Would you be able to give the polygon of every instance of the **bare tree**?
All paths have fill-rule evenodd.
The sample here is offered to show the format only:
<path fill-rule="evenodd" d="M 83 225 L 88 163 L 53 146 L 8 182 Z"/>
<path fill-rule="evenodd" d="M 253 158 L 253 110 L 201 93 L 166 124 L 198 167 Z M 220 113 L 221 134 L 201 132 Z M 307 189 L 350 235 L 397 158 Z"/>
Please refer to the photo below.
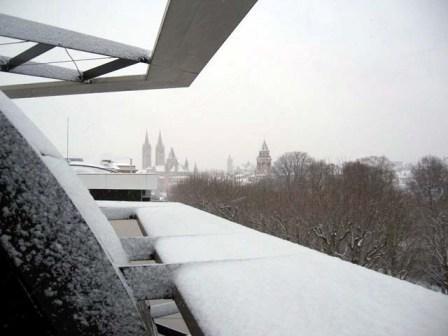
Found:
<path fill-rule="evenodd" d="M 256 181 L 250 184 L 241 184 L 224 176 L 214 176 L 197 174 L 184 181 L 172 189 L 171 199 L 183 202 L 255 229 L 304 245 L 357 264 L 403 279 L 434 284 L 446 292 L 448 278 L 447 253 L 447 209 L 446 168 L 440 160 L 425 158 L 413 171 L 409 191 L 400 189 L 392 163 L 383 157 L 370 157 L 346 163 L 340 166 L 314 160 L 303 152 L 290 152 L 281 156 L 274 164 L 274 178 Z"/>
<path fill-rule="evenodd" d="M 440 158 L 430 156 L 422 158 L 412 170 L 412 175 L 408 184 L 409 188 L 416 200 L 415 216 L 422 234 L 421 246 L 427 259 L 423 260 L 426 274 L 431 282 L 435 285 L 441 288 L 442 292 L 448 294 L 448 167 Z"/>
<path fill-rule="evenodd" d="M 274 163 L 273 171 L 275 175 L 284 185 L 289 192 L 294 188 L 303 184 L 307 174 L 308 167 L 312 164 L 313 160 L 309 157 L 307 153 L 301 152 L 291 152 L 283 154 L 278 160 L 277 159 Z"/>

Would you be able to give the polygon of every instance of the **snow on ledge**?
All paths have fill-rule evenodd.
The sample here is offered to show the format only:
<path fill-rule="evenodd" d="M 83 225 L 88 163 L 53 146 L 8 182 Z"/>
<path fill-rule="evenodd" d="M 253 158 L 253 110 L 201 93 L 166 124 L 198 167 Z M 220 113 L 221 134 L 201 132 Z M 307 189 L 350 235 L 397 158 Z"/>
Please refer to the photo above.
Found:
<path fill-rule="evenodd" d="M 293 256 L 196 264 L 185 264 L 175 272 L 175 285 L 205 335 L 223 336 L 244 335 L 264 335 L 293 336 L 297 335 L 316 336 L 393 336 L 448 336 L 448 298 L 441 294 L 423 288 L 302 247 L 300 252 Z"/>
<path fill-rule="evenodd" d="M 165 203 L 165 206 L 160 206 L 140 208 L 136 210 L 137 216 L 148 235 L 153 238 L 180 236 L 203 235 L 228 234 L 248 232 L 253 230 L 225 219 L 187 205 L 179 203 Z"/>
<path fill-rule="evenodd" d="M 448 297 L 402 280 L 391 277 L 287 241 L 246 228 L 240 225 L 180 203 L 148 203 L 100 202 L 101 207 L 128 209 L 138 216 L 149 237 L 154 239 L 155 249 L 163 263 L 183 265 L 174 271 L 174 282 L 180 295 L 205 335 L 229 336 L 248 334 L 255 335 L 360 336 L 418 336 L 448 336 Z"/>

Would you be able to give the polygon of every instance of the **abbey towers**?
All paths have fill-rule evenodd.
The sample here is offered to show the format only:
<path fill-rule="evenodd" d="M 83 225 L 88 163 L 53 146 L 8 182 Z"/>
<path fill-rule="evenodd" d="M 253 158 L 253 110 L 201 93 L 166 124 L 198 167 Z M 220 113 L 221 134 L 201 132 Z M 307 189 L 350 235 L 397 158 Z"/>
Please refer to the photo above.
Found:
<path fill-rule="evenodd" d="M 146 132 L 144 142 L 142 146 L 142 170 L 146 170 L 148 172 L 161 172 L 184 173 L 191 173 L 188 160 L 186 158 L 182 165 L 177 158 L 173 148 L 170 149 L 167 159 L 166 156 L 165 145 L 164 145 L 161 132 L 159 130 L 158 138 L 154 153 L 155 155 L 154 162 L 152 156 L 152 147 L 148 136 L 148 132 Z M 256 178 L 260 178 L 271 175 L 272 169 L 271 165 L 272 161 L 269 148 L 264 140 L 261 149 L 256 159 L 256 167 L 252 164 L 248 163 L 242 166 L 235 167 L 233 159 L 229 154 L 227 161 L 227 174 L 232 176 L 240 174 L 241 170 L 247 172 L 251 171 L 250 175 Z M 197 172 L 197 168 L 195 168 L 192 173 Z"/>
<path fill-rule="evenodd" d="M 162 135 L 160 131 L 159 132 L 157 143 L 155 149 L 155 153 L 154 164 L 152 158 L 152 148 L 149 139 L 147 130 L 142 148 L 142 170 L 158 171 L 177 172 L 181 171 L 188 172 L 189 170 L 189 164 L 186 158 L 184 165 L 180 164 L 174 152 L 173 148 L 171 148 L 167 159 L 165 159 L 165 147 L 162 139 Z"/>

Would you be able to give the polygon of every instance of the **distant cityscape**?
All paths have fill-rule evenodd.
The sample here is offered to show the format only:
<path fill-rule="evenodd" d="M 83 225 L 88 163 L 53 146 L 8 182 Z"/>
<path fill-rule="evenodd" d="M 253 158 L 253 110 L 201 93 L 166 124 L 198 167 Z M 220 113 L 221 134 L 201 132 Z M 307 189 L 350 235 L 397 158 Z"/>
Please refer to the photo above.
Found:
<path fill-rule="evenodd" d="M 71 165 L 76 167 L 77 172 L 84 172 L 93 169 L 103 169 L 118 173 L 129 173 L 154 174 L 159 176 L 159 190 L 164 193 L 173 185 L 185 178 L 200 172 L 196 163 L 194 163 L 192 168 L 187 157 L 182 163 L 178 158 L 173 147 L 171 147 L 166 157 L 166 150 L 161 131 L 159 131 L 157 141 L 155 148 L 151 145 L 147 130 L 142 146 L 141 169 L 138 169 L 131 158 L 128 162 L 116 161 L 105 158 L 99 164 L 95 164 L 84 162 L 82 158 L 69 158 Z M 228 155 L 226 165 L 226 170 L 213 170 L 201 171 L 201 173 L 207 173 L 214 176 L 229 178 L 243 184 L 256 182 L 273 174 L 273 163 L 271 154 L 268 146 L 266 140 L 263 140 L 261 147 L 256 157 L 255 162 L 248 160 L 247 162 L 236 165 L 232 155 Z M 393 168 L 397 174 L 398 179 L 400 186 L 405 186 L 408 179 L 411 174 L 411 164 L 400 162 L 402 161 L 392 161 Z"/>
<path fill-rule="evenodd" d="M 173 147 L 171 147 L 166 158 L 166 150 L 161 131 L 159 131 L 157 141 L 154 149 L 151 143 L 147 131 L 146 131 L 141 150 L 142 155 L 141 159 L 142 164 L 139 170 L 131 158 L 125 162 L 112 160 L 106 157 L 98 164 L 86 162 L 81 158 L 69 158 L 67 159 L 76 172 L 81 175 L 90 174 L 118 173 L 127 174 L 148 174 L 157 176 L 157 190 L 154 191 L 157 197 L 165 198 L 169 189 L 184 179 L 196 174 L 200 174 L 196 163 L 195 162 L 192 169 L 187 157 L 181 164 L 176 154 Z M 229 178 L 243 184 L 252 183 L 269 176 L 272 174 L 272 160 L 269 148 L 265 140 L 264 140 L 256 158 L 256 163 L 249 161 L 240 165 L 235 165 L 233 158 L 229 155 L 227 159 L 227 167 L 226 171 L 211 170 L 202 172 L 215 176 Z"/>

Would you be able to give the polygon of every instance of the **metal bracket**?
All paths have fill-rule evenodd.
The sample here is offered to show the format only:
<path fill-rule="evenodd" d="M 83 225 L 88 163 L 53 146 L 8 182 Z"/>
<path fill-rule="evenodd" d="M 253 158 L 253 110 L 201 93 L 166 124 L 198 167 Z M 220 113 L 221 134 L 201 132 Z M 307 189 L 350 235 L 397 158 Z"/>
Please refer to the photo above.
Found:
<path fill-rule="evenodd" d="M 172 273 L 182 265 L 178 264 L 152 264 L 149 265 L 122 266 L 120 269 L 126 281 L 132 290 L 136 301 L 156 299 L 173 299 L 174 297 L 175 286 L 172 280 Z"/>

